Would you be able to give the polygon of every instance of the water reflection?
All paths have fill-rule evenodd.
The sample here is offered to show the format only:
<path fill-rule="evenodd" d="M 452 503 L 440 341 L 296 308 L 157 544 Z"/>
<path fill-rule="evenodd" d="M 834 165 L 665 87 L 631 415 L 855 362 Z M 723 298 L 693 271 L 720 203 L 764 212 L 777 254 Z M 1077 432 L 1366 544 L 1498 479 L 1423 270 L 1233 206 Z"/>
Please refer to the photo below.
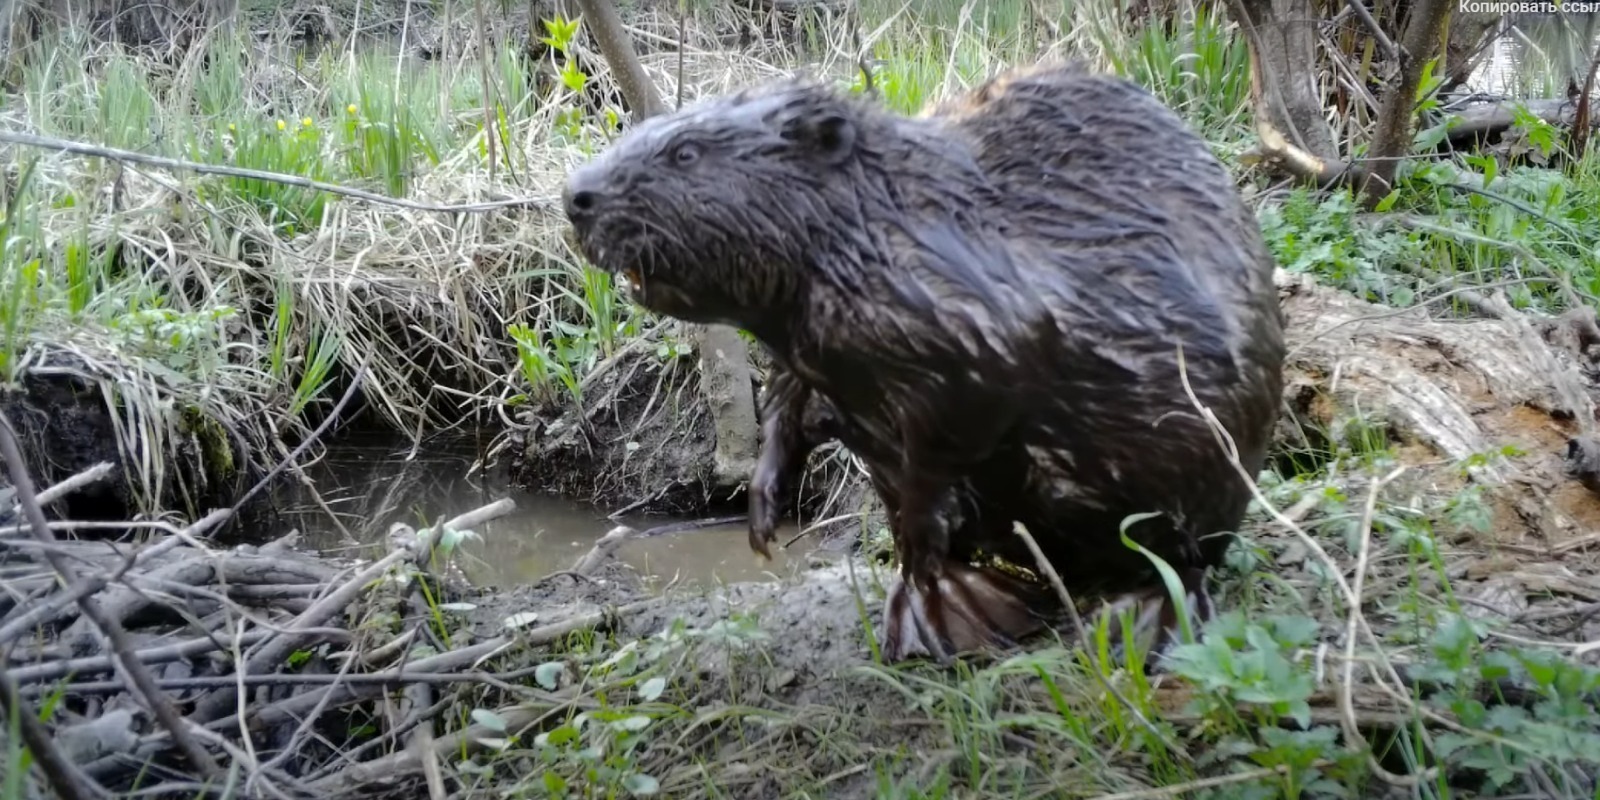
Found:
<path fill-rule="evenodd" d="M 329 554 L 371 555 L 382 547 L 389 526 L 397 521 L 419 526 L 458 515 L 508 496 L 518 504 L 515 512 L 476 529 L 482 540 L 469 542 L 462 566 L 468 578 L 479 585 L 527 583 L 572 566 L 605 533 L 620 523 L 642 530 L 687 520 L 667 516 L 631 514 L 611 520 L 608 509 L 509 487 L 501 469 L 484 470 L 478 462 L 491 433 L 431 438 L 414 448 L 407 438 L 372 434 L 347 436 L 330 446 L 324 459 L 305 470 L 317 491 L 286 483 L 271 497 L 274 536 L 300 529 L 304 546 Z M 800 569 L 814 544 L 808 537 L 785 552 L 774 549 L 774 561 L 764 564 L 748 549 L 746 526 L 741 522 L 625 542 L 616 555 L 659 586 L 677 578 L 680 584 L 764 580 Z M 791 521 L 779 530 L 779 542 L 787 541 L 797 530 Z"/>

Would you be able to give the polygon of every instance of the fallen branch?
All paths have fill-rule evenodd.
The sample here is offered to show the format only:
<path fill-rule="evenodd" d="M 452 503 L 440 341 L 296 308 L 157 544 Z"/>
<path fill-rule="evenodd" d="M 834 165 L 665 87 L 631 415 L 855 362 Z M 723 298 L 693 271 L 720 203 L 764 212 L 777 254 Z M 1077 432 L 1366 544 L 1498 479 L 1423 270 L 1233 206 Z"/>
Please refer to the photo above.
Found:
<path fill-rule="evenodd" d="M 550 208 L 550 201 L 538 198 L 519 198 L 463 204 L 441 204 L 391 197 L 364 190 L 287 174 L 253 169 L 215 165 L 151 155 L 115 148 L 88 144 L 50 137 L 0 130 L 0 141 L 15 144 L 156 167 L 174 171 L 184 171 L 258 180 L 284 185 L 317 190 L 382 205 L 433 213 L 478 213 L 509 208 Z"/>
<path fill-rule="evenodd" d="M 84 596 L 77 601 L 85 616 L 91 619 L 109 641 L 121 670 L 143 702 L 168 731 L 181 751 L 209 780 L 221 780 L 222 770 L 209 752 L 199 746 L 169 700 L 155 686 L 146 668 L 130 655 L 133 649 L 123 628 L 107 614 L 94 597 Z M 19 500 L 40 542 L 54 542 L 18 446 L 14 428 L 8 416 L 0 411 L 0 453 L 4 458 Z M 64 579 L 74 583 L 80 580 L 75 566 L 55 553 L 45 552 L 51 564 Z"/>
<path fill-rule="evenodd" d="M 611 529 L 598 540 L 585 555 L 580 558 L 571 569 L 559 573 L 587 577 L 612 558 L 616 549 L 625 542 L 637 539 L 644 539 L 738 523 L 746 520 L 745 514 L 665 524 L 640 531 L 624 524 Z"/>
<path fill-rule="evenodd" d="M 1442 116 L 1456 118 L 1445 138 L 1454 146 L 1468 146 L 1490 140 L 1512 129 L 1516 124 L 1519 110 L 1547 124 L 1569 127 L 1577 122 L 1577 107 L 1570 101 L 1563 99 L 1527 99 L 1529 100 L 1479 102 L 1434 113 Z M 1591 130 L 1600 125 L 1600 119 L 1592 118 L 1587 123 Z"/>

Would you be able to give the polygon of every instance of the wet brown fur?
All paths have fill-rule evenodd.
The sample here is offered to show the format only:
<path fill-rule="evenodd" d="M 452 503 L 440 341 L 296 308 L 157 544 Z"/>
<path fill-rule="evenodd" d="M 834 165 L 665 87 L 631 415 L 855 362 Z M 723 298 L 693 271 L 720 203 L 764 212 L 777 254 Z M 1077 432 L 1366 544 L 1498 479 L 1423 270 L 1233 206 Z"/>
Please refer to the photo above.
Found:
<path fill-rule="evenodd" d="M 655 311 L 690 321 L 743 326 L 768 346 L 779 366 L 763 407 L 764 442 L 751 489 L 751 542 L 762 553 L 772 538 L 784 486 L 815 442 L 801 430 L 809 412 L 864 461 L 888 511 L 902 571 L 886 602 L 886 657 L 936 656 L 1015 642 L 1053 617 L 1049 594 L 970 561 L 979 550 L 1028 568 L 1034 562 L 1011 523 L 1025 523 L 1073 595 L 1135 605 L 1167 630 L 1175 621 L 1149 560 L 1119 542 L 1119 524 L 1131 513 L 1164 512 L 1129 529 L 1130 536 L 1177 568 L 1205 617 L 1204 570 L 1219 562 L 1251 496 L 1186 396 L 1177 372 L 1180 343 L 1193 390 L 1228 431 L 1247 471 L 1262 467 L 1281 392 L 1282 320 L 1260 231 L 1221 164 L 1175 114 L 1134 84 L 1069 65 L 1053 64 L 1012 72 L 914 119 L 813 84 L 797 81 L 758 87 L 645 122 L 569 178 L 567 207 L 585 254 L 598 267 L 636 277 L 635 299 Z"/>

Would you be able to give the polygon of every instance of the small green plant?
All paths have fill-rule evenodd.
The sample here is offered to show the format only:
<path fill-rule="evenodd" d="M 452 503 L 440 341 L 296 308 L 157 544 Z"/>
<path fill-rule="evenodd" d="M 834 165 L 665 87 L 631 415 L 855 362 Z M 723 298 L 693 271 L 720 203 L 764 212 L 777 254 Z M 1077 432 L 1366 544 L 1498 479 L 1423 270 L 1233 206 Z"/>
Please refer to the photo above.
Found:
<path fill-rule="evenodd" d="M 507 329 L 517 348 L 518 364 L 523 378 L 530 388 L 534 400 L 541 403 L 552 402 L 555 398 L 555 390 L 558 385 L 565 387 L 575 400 L 580 400 L 581 390 L 578 376 L 574 374 L 572 362 L 567 359 L 570 350 L 559 341 L 553 343 L 547 342 L 543 332 L 523 324 L 511 324 Z"/>
<path fill-rule="evenodd" d="M 112 329 L 119 334 L 124 345 L 141 356 L 156 359 L 175 372 L 204 379 L 223 365 L 223 350 L 221 343 L 226 339 L 224 324 L 236 316 L 237 310 L 227 305 L 191 312 L 183 312 L 153 304 L 142 308 L 136 308 L 112 321 Z"/>

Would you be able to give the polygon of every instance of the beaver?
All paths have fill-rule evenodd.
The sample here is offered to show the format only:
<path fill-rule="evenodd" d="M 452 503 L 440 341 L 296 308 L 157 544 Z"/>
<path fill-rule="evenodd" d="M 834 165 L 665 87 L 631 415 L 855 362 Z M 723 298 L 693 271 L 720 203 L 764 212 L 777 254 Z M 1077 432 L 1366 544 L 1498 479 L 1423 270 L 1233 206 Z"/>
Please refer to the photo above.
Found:
<path fill-rule="evenodd" d="M 1141 86 L 1069 61 L 1013 69 L 912 118 L 806 78 L 785 79 L 724 94 L 643 122 L 568 176 L 563 203 L 583 256 L 597 268 L 622 276 L 639 305 L 683 321 L 744 327 L 767 347 L 782 371 L 761 408 L 765 433 L 750 500 L 751 547 L 763 554 L 772 538 L 777 493 L 810 443 L 795 427 L 812 404 L 825 408 L 839 441 L 862 460 L 886 509 L 900 567 L 885 600 L 883 656 L 893 662 L 924 654 L 946 664 L 956 654 L 1012 645 L 1058 619 L 1048 591 L 977 556 L 1031 568 L 1035 562 L 1012 523 L 1026 526 L 1074 599 L 1100 598 L 1159 622 L 1155 652 L 1170 644 L 1177 618 L 1150 558 L 1120 541 L 1121 526 L 1131 516 L 1153 511 L 1126 529 L 1129 537 L 1177 569 L 1198 621 L 1213 614 L 1203 583 L 1245 515 L 1252 491 L 1230 462 L 1229 450 L 1250 475 L 1263 468 L 1282 392 L 1283 320 L 1271 276 L 1275 263 L 1226 169 L 1182 119 Z M 1187 396 L 1186 385 L 1228 434 L 1221 441 Z"/>

